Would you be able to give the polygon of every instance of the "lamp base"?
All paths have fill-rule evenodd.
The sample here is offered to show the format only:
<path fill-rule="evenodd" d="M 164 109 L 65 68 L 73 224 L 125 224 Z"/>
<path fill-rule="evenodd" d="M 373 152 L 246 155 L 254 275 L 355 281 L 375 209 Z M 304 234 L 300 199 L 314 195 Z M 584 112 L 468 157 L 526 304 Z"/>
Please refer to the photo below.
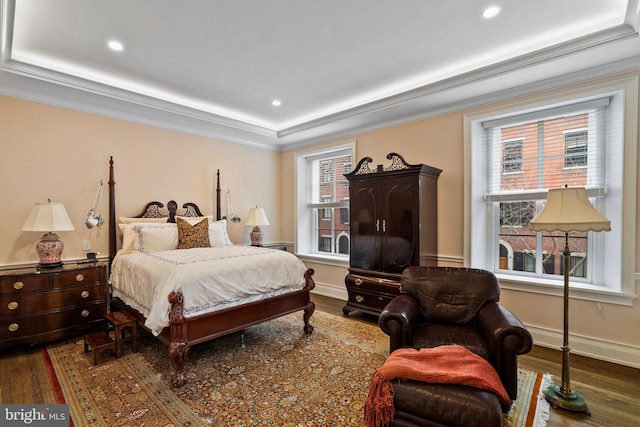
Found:
<path fill-rule="evenodd" d="M 60 268 L 63 266 L 63 262 L 56 262 L 52 263 L 39 263 L 35 266 L 38 270 L 43 269 L 51 269 Z"/>
<path fill-rule="evenodd" d="M 545 399 L 554 407 L 576 412 L 584 412 L 590 416 L 590 415 L 585 398 L 579 393 L 573 390 L 566 392 L 562 391 L 560 386 L 551 385 L 544 391 Z"/>
<path fill-rule="evenodd" d="M 250 233 L 251 245 L 252 246 L 256 246 L 260 247 L 264 246 L 262 244 L 263 234 L 259 226 L 254 226 L 254 227 Z"/>
<path fill-rule="evenodd" d="M 36 244 L 36 250 L 39 256 L 39 266 L 44 266 L 40 268 L 53 268 L 61 266 L 61 255 L 64 248 L 64 243 L 60 240 L 58 235 L 52 232 L 43 234 Z"/>

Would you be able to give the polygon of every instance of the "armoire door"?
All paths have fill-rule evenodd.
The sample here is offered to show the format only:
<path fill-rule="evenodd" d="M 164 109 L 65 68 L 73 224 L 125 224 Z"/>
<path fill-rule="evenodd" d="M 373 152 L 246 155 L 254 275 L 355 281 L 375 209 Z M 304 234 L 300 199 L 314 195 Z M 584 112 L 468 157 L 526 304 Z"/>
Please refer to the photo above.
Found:
<path fill-rule="evenodd" d="M 407 176 L 381 180 L 381 189 L 382 231 L 381 238 L 382 270 L 391 273 L 401 273 L 406 267 L 419 264 L 419 204 L 419 187 L 418 180 L 412 176 Z"/>
<path fill-rule="evenodd" d="M 361 181 L 351 181 L 350 186 L 350 231 L 351 235 L 350 262 L 350 267 L 368 270 L 381 270 L 381 243 L 379 238 L 380 232 L 379 191 L 379 184 L 377 180 L 363 180 Z"/>

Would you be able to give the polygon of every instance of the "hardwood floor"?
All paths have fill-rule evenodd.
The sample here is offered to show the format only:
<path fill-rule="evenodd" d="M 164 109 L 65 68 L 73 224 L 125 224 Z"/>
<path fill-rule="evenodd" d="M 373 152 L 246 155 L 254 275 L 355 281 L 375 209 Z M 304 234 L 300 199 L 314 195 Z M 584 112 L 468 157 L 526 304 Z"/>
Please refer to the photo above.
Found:
<path fill-rule="evenodd" d="M 637 425 L 640 421 L 640 370 L 578 356 L 571 354 L 571 386 L 585 396 L 592 416 L 551 408 L 548 427 L 585 426 L 616 427 L 625 427 Z M 0 403 L 55 403 L 55 397 L 39 348 L 15 350 L 2 350 L 0 357 Z M 559 350 L 535 347 L 532 352 L 519 358 L 520 365 L 527 369 L 551 373 L 554 377 L 554 382 L 558 385 L 561 377 L 561 354 Z M 319 311 L 341 316 L 344 302 L 314 294 L 313 299 Z M 377 317 L 354 312 L 349 317 L 354 321 L 377 324 Z"/>

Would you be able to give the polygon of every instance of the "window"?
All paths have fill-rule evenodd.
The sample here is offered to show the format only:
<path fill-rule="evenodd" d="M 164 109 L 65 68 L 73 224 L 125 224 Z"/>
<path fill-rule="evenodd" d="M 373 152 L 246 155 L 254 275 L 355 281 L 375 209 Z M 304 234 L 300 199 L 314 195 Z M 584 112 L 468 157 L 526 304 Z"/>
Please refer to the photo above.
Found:
<path fill-rule="evenodd" d="M 351 172 L 352 158 L 354 149 L 352 144 L 348 145 L 315 151 L 296 154 L 296 194 L 297 216 L 296 251 L 301 254 L 316 256 L 327 256 L 348 259 L 349 247 L 349 192 L 348 181 L 343 175 Z"/>
<path fill-rule="evenodd" d="M 564 134 L 565 140 L 565 159 L 564 166 L 565 168 L 576 167 L 586 167 L 588 158 L 587 153 L 588 130 L 583 130 L 579 131 L 568 131 Z"/>
<path fill-rule="evenodd" d="M 517 172 L 522 172 L 522 164 L 523 152 L 522 154 L 523 140 L 518 138 L 517 140 L 507 140 L 503 142 L 503 159 L 502 164 L 504 173 Z"/>
<path fill-rule="evenodd" d="M 634 228 L 635 214 L 635 155 L 625 155 L 625 150 L 635 154 L 637 133 L 633 119 L 637 113 L 637 82 L 636 78 L 602 85 L 599 90 L 535 102 L 524 108 L 522 104 L 498 112 L 490 111 L 466 117 L 467 135 L 465 142 L 468 189 L 465 207 L 467 213 L 465 253 L 469 266 L 487 269 L 497 274 L 502 285 L 524 290 L 557 294 L 562 289 L 563 281 L 565 233 L 531 232 L 527 225 L 542 208 L 549 189 L 566 185 L 585 187 L 593 205 L 611 221 L 613 231 L 599 233 L 569 232 L 571 286 L 582 298 L 630 304 L 635 287 L 633 259 L 635 260 Z"/>
<path fill-rule="evenodd" d="M 322 209 L 322 218 L 325 220 L 330 220 L 332 217 L 332 208 L 324 208 L 326 209 Z M 323 205 L 327 205 L 326 204 L 331 202 L 333 197 L 329 196 L 322 196 L 322 201 Z M 328 180 L 323 182 L 325 183 L 329 182 Z"/>
<path fill-rule="evenodd" d="M 343 224 L 349 224 L 350 218 L 350 213 L 349 208 L 341 208 L 340 211 L 340 222 Z"/>

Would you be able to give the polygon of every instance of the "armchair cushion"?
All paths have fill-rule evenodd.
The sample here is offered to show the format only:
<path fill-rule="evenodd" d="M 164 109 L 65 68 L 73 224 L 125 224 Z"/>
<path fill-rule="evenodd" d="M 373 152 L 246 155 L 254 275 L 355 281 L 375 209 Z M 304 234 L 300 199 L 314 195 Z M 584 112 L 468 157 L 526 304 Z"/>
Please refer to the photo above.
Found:
<path fill-rule="evenodd" d="M 473 328 L 466 326 L 459 326 L 443 325 L 431 323 L 424 323 L 418 327 L 413 339 L 413 347 L 417 349 L 422 348 L 430 348 L 455 344 L 462 346 L 486 360 L 490 362 L 489 349 L 487 343 L 480 334 Z"/>

